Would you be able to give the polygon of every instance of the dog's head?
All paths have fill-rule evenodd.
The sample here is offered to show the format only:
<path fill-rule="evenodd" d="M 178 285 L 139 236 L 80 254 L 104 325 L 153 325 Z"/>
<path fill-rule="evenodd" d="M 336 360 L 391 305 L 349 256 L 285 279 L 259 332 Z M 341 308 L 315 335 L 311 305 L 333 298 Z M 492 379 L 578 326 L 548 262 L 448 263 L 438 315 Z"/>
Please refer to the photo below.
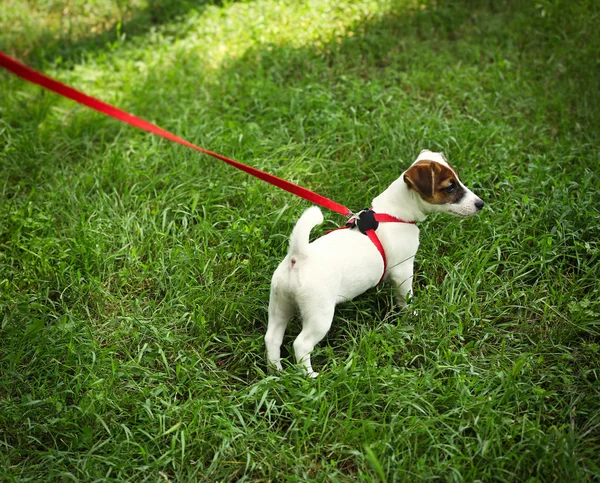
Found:
<path fill-rule="evenodd" d="M 427 207 L 427 211 L 445 212 L 460 216 L 469 216 L 481 210 L 485 203 L 461 182 L 457 172 L 448 162 L 442 153 L 433 152 L 428 150 L 422 150 L 414 164 L 403 174 L 404 181 L 410 190 L 416 192 Z"/>

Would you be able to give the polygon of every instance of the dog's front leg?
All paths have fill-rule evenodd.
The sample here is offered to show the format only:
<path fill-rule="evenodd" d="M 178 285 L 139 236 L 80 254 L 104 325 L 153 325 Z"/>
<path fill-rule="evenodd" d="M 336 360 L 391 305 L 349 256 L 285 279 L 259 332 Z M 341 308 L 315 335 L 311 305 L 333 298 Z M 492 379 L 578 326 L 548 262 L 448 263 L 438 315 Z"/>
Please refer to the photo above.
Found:
<path fill-rule="evenodd" d="M 406 262 L 405 263 L 391 270 L 389 277 L 394 286 L 395 296 L 395 302 L 398 307 L 405 308 L 409 299 L 412 297 L 413 293 L 412 289 L 413 271 L 413 267 L 412 263 Z"/>
<path fill-rule="evenodd" d="M 395 287 L 395 302 L 398 307 L 402 308 L 406 308 L 410 299 L 413 295 L 412 286 L 412 276 L 410 282 L 405 282 Z"/>

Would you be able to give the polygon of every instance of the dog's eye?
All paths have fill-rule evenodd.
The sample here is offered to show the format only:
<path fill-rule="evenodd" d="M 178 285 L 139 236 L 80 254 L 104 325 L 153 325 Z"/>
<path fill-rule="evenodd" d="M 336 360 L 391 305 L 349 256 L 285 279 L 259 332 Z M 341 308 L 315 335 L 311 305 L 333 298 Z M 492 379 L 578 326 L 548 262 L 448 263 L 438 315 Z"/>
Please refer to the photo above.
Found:
<path fill-rule="evenodd" d="M 456 186 L 454 182 L 451 182 L 444 190 L 445 192 L 450 193 L 454 192 L 456 188 Z"/>

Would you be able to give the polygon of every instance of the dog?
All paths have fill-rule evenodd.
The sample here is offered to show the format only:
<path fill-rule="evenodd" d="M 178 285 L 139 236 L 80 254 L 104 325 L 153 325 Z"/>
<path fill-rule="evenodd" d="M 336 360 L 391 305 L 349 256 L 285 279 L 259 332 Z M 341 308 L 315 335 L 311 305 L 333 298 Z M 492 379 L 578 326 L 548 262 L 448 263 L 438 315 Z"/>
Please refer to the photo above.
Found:
<path fill-rule="evenodd" d="M 299 219 L 291 234 L 289 251 L 272 276 L 268 316 L 268 327 L 265 337 L 268 360 L 276 369 L 282 370 L 280 348 L 288 322 L 298 309 L 302 320 L 302 329 L 293 344 L 296 359 L 308 376 L 316 378 L 319 374 L 312 369 L 310 355 L 317 343 L 321 341 L 331 327 L 335 306 L 339 303 L 351 300 L 383 280 L 390 280 L 394 287 L 396 304 L 404 307 L 412 293 L 413 263 L 419 244 L 419 228 L 413 223 L 424 220 L 428 213 L 441 212 L 464 217 L 475 214 L 483 208 L 484 202 L 460 181 L 458 174 L 442 153 L 423 150 L 412 165 L 384 191 L 372 201 L 371 213 L 391 215 L 396 223 L 374 223 L 364 231 L 354 228 L 335 230 L 309 244 L 309 236 L 313 227 L 323 222 L 323 215 L 317 206 L 309 207 Z M 380 245 L 370 236 L 364 236 L 369 229 L 375 232 Z M 355 225 L 361 219 L 354 218 Z"/>

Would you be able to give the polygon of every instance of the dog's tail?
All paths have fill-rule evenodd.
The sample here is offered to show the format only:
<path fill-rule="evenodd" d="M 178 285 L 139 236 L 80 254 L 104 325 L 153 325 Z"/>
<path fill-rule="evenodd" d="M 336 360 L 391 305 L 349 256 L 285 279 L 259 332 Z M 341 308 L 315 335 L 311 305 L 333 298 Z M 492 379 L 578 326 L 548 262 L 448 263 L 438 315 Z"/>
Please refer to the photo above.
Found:
<path fill-rule="evenodd" d="M 316 206 L 312 206 L 304 212 L 293 229 L 290 239 L 290 248 L 289 253 L 292 255 L 298 255 L 300 256 L 307 255 L 308 251 L 310 233 L 313 227 L 323 222 L 323 216 L 321 210 Z"/>

